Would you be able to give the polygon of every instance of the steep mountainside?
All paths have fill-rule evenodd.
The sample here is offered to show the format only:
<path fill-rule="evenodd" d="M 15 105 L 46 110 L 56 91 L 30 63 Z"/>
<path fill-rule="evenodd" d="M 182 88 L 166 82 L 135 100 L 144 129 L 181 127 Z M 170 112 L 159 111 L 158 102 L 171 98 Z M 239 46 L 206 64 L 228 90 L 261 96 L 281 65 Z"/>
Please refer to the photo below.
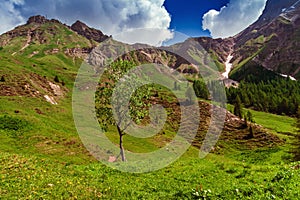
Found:
<path fill-rule="evenodd" d="M 211 56 L 221 71 L 225 71 L 225 61 L 233 63 L 233 70 L 230 74 L 230 77 L 236 80 L 241 80 L 242 78 L 236 72 L 241 75 L 241 70 L 250 73 L 257 67 L 262 67 L 280 74 L 290 75 L 298 79 L 300 78 L 300 11 L 300 1 L 294 0 L 268 0 L 266 7 L 261 17 L 256 22 L 240 33 L 231 38 L 220 39 L 202 38 L 195 38 Z M 232 55 L 232 59 L 228 60 L 229 56 Z M 251 68 L 250 71 L 244 68 Z"/>
<path fill-rule="evenodd" d="M 244 67 L 253 66 L 261 66 L 281 74 L 289 75 L 299 79 L 300 77 L 300 54 L 299 50 L 300 46 L 300 5 L 296 0 L 292 1 L 274 1 L 270 0 L 267 4 L 265 11 L 258 21 L 242 32 L 233 38 L 236 42 L 234 49 L 234 57 L 232 61 L 236 69 L 233 71 L 232 76 L 236 72 Z"/>
<path fill-rule="evenodd" d="M 92 48 L 98 44 L 96 41 L 87 39 L 73 31 L 67 26 L 56 20 L 49 20 L 42 16 L 34 16 L 29 18 L 27 24 L 18 27 L 0 36 L 0 74 L 2 80 L 0 84 L 0 91 L 1 96 L 10 96 L 37 97 L 53 104 L 58 104 L 61 99 L 66 96 L 68 92 L 71 88 L 78 68 L 82 61 L 90 52 Z"/>

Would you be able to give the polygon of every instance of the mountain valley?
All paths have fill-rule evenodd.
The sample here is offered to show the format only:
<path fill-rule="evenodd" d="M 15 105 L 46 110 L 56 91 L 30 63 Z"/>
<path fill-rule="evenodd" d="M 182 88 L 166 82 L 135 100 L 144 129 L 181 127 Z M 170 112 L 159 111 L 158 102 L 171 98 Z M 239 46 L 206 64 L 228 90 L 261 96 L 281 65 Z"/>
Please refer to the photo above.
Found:
<path fill-rule="evenodd" d="M 296 199 L 300 196 L 299 183 L 300 179 L 299 162 L 300 85 L 298 81 L 300 77 L 300 4 L 297 0 L 268 0 L 262 16 L 245 30 L 233 37 L 215 39 L 207 37 L 190 38 L 182 42 L 168 46 L 156 47 L 144 44 L 125 44 L 78 20 L 71 27 L 55 19 L 49 19 L 40 15 L 30 17 L 26 24 L 0 35 L 0 183 L 0 198 L 7 199 L 260 199 Z M 183 107 L 188 110 L 192 120 L 199 122 L 195 137 L 188 140 L 190 146 L 181 157 L 164 168 L 146 173 L 125 173 L 109 167 L 111 163 L 126 168 L 126 163 L 121 162 L 119 156 L 108 151 L 104 163 L 97 160 L 79 134 L 74 117 L 74 92 L 77 88 L 78 72 L 82 66 L 87 67 L 92 79 L 104 74 L 97 84 L 93 110 L 97 114 L 105 112 L 105 116 L 95 115 L 100 128 L 106 129 L 105 135 L 115 147 L 120 148 L 120 127 L 116 125 L 116 121 L 110 122 L 113 116 L 112 105 L 108 103 L 111 98 L 113 88 L 122 78 L 115 78 L 128 72 L 132 67 L 150 64 L 166 67 L 172 71 L 179 74 L 188 81 L 169 79 L 159 75 L 157 79 L 163 80 L 171 85 L 169 89 L 155 84 L 148 84 L 147 95 L 143 93 L 143 103 L 130 102 L 127 107 L 142 108 L 136 117 L 139 125 L 148 125 L 153 118 L 147 114 L 152 109 L 150 105 L 162 105 L 167 115 L 165 124 L 159 132 L 147 138 L 139 138 L 125 133 L 122 143 L 128 153 L 145 154 L 163 149 L 173 153 L 168 144 L 173 141 L 182 123 L 191 123 L 182 120 Z M 224 122 L 220 137 L 212 133 L 211 138 L 219 137 L 215 145 L 208 149 L 210 153 L 203 159 L 198 157 L 209 131 L 217 132 L 217 125 L 213 123 L 215 119 L 214 110 L 224 113 Z M 83 94 L 89 94 L 93 84 L 88 79 L 82 90 Z M 192 104 L 199 106 L 199 118 L 193 118 Z M 112 71 L 102 71 L 108 61 Z M 222 99 L 221 89 L 227 95 L 225 103 Z M 190 98 L 189 89 L 196 95 L 197 99 Z M 140 163 L 148 168 L 151 162 Z M 120 65 L 114 69 L 114 62 Z M 184 127 L 187 134 L 189 133 L 188 127 Z M 106 102 L 99 106 L 98 102 Z"/>

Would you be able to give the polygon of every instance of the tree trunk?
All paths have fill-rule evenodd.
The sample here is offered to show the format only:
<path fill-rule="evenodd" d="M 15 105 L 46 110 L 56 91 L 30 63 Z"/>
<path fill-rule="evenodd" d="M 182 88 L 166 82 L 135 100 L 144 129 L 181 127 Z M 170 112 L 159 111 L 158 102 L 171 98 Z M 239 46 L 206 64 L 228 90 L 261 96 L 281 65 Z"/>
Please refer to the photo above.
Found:
<path fill-rule="evenodd" d="M 124 134 L 123 133 L 119 127 L 117 127 L 119 135 L 119 141 L 120 153 L 122 161 L 124 162 L 126 161 L 125 152 L 125 151 L 123 147 L 123 138 Z"/>

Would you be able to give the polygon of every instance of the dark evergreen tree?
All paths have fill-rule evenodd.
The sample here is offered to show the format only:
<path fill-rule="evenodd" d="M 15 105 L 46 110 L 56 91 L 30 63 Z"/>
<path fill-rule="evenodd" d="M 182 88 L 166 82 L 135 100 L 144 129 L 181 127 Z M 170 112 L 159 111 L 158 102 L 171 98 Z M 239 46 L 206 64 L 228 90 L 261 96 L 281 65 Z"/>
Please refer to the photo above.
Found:
<path fill-rule="evenodd" d="M 1 76 L 0 82 L 5 82 L 5 77 L 3 76 Z"/>
<path fill-rule="evenodd" d="M 254 131 L 252 125 L 250 125 L 249 132 L 249 139 L 255 138 L 254 137 Z"/>
<path fill-rule="evenodd" d="M 243 114 L 242 116 L 242 104 L 239 96 L 237 96 L 234 104 L 234 114 L 240 118 L 242 118 Z"/>
<path fill-rule="evenodd" d="M 209 92 L 205 83 L 203 80 L 195 80 L 193 83 L 193 88 L 197 97 L 205 99 L 208 99 L 209 97 Z"/>
<path fill-rule="evenodd" d="M 60 82 L 58 77 L 57 74 L 54 78 L 54 82 L 59 83 Z"/>
<path fill-rule="evenodd" d="M 254 123 L 254 121 L 252 113 L 249 111 L 248 110 L 247 115 L 246 117 L 249 122 Z"/>

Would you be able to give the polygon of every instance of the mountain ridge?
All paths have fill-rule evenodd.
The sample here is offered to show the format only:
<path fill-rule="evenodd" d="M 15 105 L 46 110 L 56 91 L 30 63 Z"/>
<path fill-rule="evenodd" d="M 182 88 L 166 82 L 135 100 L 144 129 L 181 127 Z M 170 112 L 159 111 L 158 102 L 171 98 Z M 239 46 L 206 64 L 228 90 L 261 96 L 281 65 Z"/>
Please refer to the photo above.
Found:
<path fill-rule="evenodd" d="M 240 33 L 233 37 L 221 39 L 214 39 L 207 37 L 203 37 L 191 38 L 181 43 L 172 45 L 168 48 L 182 48 L 190 52 L 195 52 L 195 49 L 191 48 L 186 49 L 185 47 L 189 42 L 189 40 L 195 40 L 211 55 L 221 74 L 225 69 L 225 63 L 228 63 L 229 56 L 233 56 L 231 61 L 233 68 L 229 76 L 236 80 L 240 79 L 233 74 L 245 67 L 255 65 L 260 66 L 279 74 L 288 75 L 300 79 L 300 54 L 297 50 L 300 45 L 297 40 L 297 36 L 300 32 L 300 10 L 299 5 L 296 0 L 280 1 L 268 0 L 265 9 L 259 19 Z M 40 15 L 29 17 L 26 25 L 20 26 L 15 29 L 4 34 L 0 37 L 0 46 L 4 47 L 10 42 L 9 38 L 18 37 L 27 37 L 24 39 L 24 45 L 19 47 L 21 52 L 28 47 L 33 40 L 35 34 L 33 30 L 35 26 L 44 26 L 48 23 L 56 24 L 64 27 L 82 37 L 82 40 L 90 40 L 83 45 L 77 45 L 74 43 L 73 47 L 63 50 L 66 55 L 85 58 L 91 51 L 95 47 L 100 43 L 112 37 L 104 34 L 99 30 L 90 27 L 78 20 L 70 26 L 63 24 L 57 20 L 53 19 L 50 20 Z M 158 52 L 152 51 L 154 54 L 151 59 L 147 57 L 137 55 L 132 58 L 126 54 L 127 59 L 142 59 L 138 63 L 148 62 L 160 59 L 160 63 L 175 65 L 180 69 L 180 64 L 173 64 L 169 62 L 165 62 Z M 63 51 L 59 48 L 53 48 L 52 50 L 48 50 L 47 53 L 54 53 L 58 51 Z M 22 30 L 20 27 L 30 26 L 29 30 Z M 197 73 L 199 70 L 192 70 L 191 73 Z M 10 35 L 8 38 L 3 38 L 3 35 Z M 42 45 L 45 41 L 37 41 Z M 14 51 L 12 54 L 19 52 Z M 32 51 L 31 54 L 37 51 Z M 188 65 L 191 63 L 184 63 Z M 184 68 L 182 71 L 186 71 Z"/>

